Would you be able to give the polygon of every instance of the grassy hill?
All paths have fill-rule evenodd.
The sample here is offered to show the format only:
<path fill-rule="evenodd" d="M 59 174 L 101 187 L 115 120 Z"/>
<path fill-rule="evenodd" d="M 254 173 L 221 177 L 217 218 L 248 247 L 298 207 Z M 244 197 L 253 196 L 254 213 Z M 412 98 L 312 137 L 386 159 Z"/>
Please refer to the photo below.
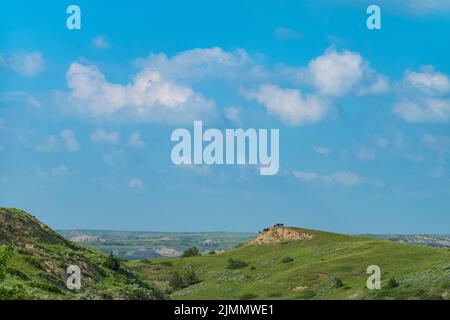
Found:
<path fill-rule="evenodd" d="M 159 299 L 164 298 L 164 294 L 150 283 L 143 281 L 119 261 L 101 253 L 78 245 L 65 239 L 31 215 L 23 211 L 12 209 L 0 208 L 0 299 L 11 298 L 50 299 Z M 79 265 L 82 274 L 81 283 L 81 289 L 77 291 L 67 290 L 66 285 L 67 275 L 66 270 L 69 265 Z"/>
<path fill-rule="evenodd" d="M 66 239 L 24 211 L 0 208 L 0 299 L 22 298 L 41 299 L 165 299 L 169 294 L 171 299 L 450 299 L 450 250 L 446 248 L 433 248 L 398 243 L 371 238 L 350 236 L 296 228 L 276 228 L 261 233 L 254 239 L 246 244 L 224 252 L 184 258 L 155 258 L 127 261 L 121 261 Z M 82 288 L 78 292 L 66 289 L 66 268 L 73 263 L 82 269 Z M 378 265 L 382 272 L 382 290 L 371 290 L 365 288 L 367 277 L 366 270 L 369 265 Z"/>
<path fill-rule="evenodd" d="M 149 280 L 171 293 L 171 299 L 444 299 L 450 298 L 450 251 L 446 249 L 423 247 L 380 240 L 336 234 L 296 228 L 284 228 L 285 232 L 274 234 L 262 234 L 252 243 L 219 254 L 173 259 L 148 259 L 128 262 L 128 266 Z M 370 265 L 379 265 L 382 272 L 382 290 L 371 290 L 365 288 L 367 279 L 366 268 Z M 283 234 L 289 234 L 285 239 Z M 294 237 L 295 232 L 300 236 Z"/>

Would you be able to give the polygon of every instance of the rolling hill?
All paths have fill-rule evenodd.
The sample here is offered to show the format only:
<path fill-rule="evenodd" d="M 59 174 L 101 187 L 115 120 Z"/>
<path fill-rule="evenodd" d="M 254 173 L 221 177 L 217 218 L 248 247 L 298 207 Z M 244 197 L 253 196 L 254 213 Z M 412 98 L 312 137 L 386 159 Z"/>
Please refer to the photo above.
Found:
<path fill-rule="evenodd" d="M 157 258 L 123 261 L 67 240 L 31 215 L 21 210 L 0 208 L 0 299 L 180 299 L 414 299 L 450 299 L 450 250 L 446 248 L 433 248 L 399 243 L 377 239 L 289 227 L 272 228 L 261 233 L 245 244 L 226 251 L 181 258 Z M 80 291 L 73 291 L 66 288 L 66 268 L 70 265 L 78 265 L 82 271 L 82 286 Z M 367 290 L 366 285 L 368 265 L 379 265 L 382 273 L 382 286 L 380 290 Z"/>
<path fill-rule="evenodd" d="M 150 283 L 141 280 L 138 276 L 117 260 L 94 250 L 86 248 L 65 239 L 33 216 L 21 210 L 0 208 L 0 276 L 0 295 L 0 299 L 14 298 L 37 299 L 162 299 L 166 296 Z M 68 265 L 78 265 L 81 270 L 81 289 L 75 291 L 67 289 L 66 282 L 69 276 L 66 272 Z"/>
<path fill-rule="evenodd" d="M 264 232 L 249 244 L 221 253 L 177 259 L 147 259 L 128 262 L 128 266 L 148 280 L 171 292 L 171 299 L 446 299 L 450 298 L 450 250 L 396 243 L 388 241 L 294 228 L 279 228 Z M 366 290 L 367 275 L 366 270 L 369 265 L 379 265 L 382 273 L 382 290 Z M 184 278 L 197 280 L 184 283 L 179 280 Z"/>

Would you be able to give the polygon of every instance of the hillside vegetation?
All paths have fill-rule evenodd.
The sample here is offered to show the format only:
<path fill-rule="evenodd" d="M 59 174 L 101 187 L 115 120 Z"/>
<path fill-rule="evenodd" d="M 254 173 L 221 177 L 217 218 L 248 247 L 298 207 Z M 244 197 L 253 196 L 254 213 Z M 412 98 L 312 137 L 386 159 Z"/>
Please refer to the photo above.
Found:
<path fill-rule="evenodd" d="M 127 264 L 146 279 L 153 282 L 171 294 L 171 299 L 448 299 L 450 295 L 450 250 L 402 244 L 387 241 L 293 228 L 281 228 L 275 232 L 271 230 L 258 236 L 256 240 L 246 245 L 221 253 L 186 258 L 170 259 L 146 259 L 138 261 L 131 261 Z M 379 265 L 382 273 L 382 290 L 366 290 L 367 275 L 366 270 L 369 265 Z"/>
<path fill-rule="evenodd" d="M 450 299 L 450 250 L 446 248 L 433 248 L 398 243 L 371 238 L 350 236 L 319 231 L 285 227 L 272 228 L 261 233 L 254 239 L 241 246 L 220 253 L 213 251 L 206 254 L 195 248 L 186 250 L 183 258 L 155 258 L 127 261 L 86 248 L 64 238 L 29 214 L 21 210 L 0 208 L 0 299 L 164 299 L 169 297 L 173 299 Z M 70 290 L 66 288 L 66 270 L 69 265 L 78 265 L 82 271 L 81 290 Z M 366 285 L 368 265 L 379 265 L 382 273 L 382 290 L 367 290 Z"/>
<path fill-rule="evenodd" d="M 153 284 L 143 281 L 117 259 L 80 246 L 65 239 L 31 215 L 21 210 L 0 208 L 0 299 L 161 299 L 165 297 Z M 81 270 L 81 290 L 69 290 L 66 286 L 66 281 L 69 276 L 66 272 L 68 265 L 77 265 Z"/>

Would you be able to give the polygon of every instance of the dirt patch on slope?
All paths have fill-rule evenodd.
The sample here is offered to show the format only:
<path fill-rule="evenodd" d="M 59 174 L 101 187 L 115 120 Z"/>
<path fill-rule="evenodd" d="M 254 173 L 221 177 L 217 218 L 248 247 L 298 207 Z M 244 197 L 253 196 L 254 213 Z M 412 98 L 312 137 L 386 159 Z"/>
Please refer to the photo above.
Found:
<path fill-rule="evenodd" d="M 251 245 L 256 245 L 272 243 L 278 243 L 283 241 L 302 240 L 310 240 L 315 236 L 311 233 L 301 231 L 290 228 L 284 227 L 279 227 L 277 228 L 273 228 L 266 231 L 261 232 L 256 238 L 249 243 Z"/>

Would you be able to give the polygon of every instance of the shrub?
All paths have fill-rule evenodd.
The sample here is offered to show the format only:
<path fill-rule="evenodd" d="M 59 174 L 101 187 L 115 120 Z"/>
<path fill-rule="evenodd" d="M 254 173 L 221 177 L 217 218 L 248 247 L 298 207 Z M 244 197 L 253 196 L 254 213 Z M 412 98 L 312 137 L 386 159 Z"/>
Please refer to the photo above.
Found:
<path fill-rule="evenodd" d="M 104 262 L 105 267 L 106 267 L 112 270 L 117 271 L 120 269 L 121 263 L 119 258 L 113 255 L 113 253 L 111 252 Z"/>
<path fill-rule="evenodd" d="M 340 279 L 336 277 L 334 277 L 332 281 L 332 284 L 334 288 L 340 288 L 344 286 L 344 285 L 341 279 Z"/>
<path fill-rule="evenodd" d="M 161 265 L 168 267 L 172 267 L 173 265 L 174 264 L 170 261 L 165 261 L 161 262 Z"/>
<path fill-rule="evenodd" d="M 11 258 L 13 253 L 13 248 L 10 246 L 6 246 L 8 247 L 4 247 L 0 248 L 0 284 L 3 282 L 6 277 L 7 273 L 7 266 Z"/>
<path fill-rule="evenodd" d="M 200 282 L 202 282 L 201 281 L 193 270 L 188 270 L 185 274 L 181 275 L 179 272 L 175 272 L 171 274 L 171 276 L 169 280 L 169 285 L 175 290 L 182 289 L 191 286 Z"/>
<path fill-rule="evenodd" d="M 282 293 L 278 292 L 272 292 L 268 294 L 268 297 L 271 298 L 277 298 L 282 297 Z"/>
<path fill-rule="evenodd" d="M 216 251 L 212 250 L 208 252 L 208 255 L 211 255 L 216 254 Z"/>
<path fill-rule="evenodd" d="M 294 261 L 295 260 L 291 257 L 287 256 L 288 257 L 284 257 L 281 261 L 283 263 L 289 263 Z"/>
<path fill-rule="evenodd" d="M 239 300 L 252 300 L 257 298 L 258 296 L 252 293 L 248 293 L 241 295 L 239 298 Z"/>
<path fill-rule="evenodd" d="M 188 270 L 190 271 L 187 271 L 183 278 L 184 283 L 186 286 L 190 286 L 196 284 L 200 282 L 200 280 L 197 275 L 193 270 Z"/>
<path fill-rule="evenodd" d="M 386 286 L 386 287 L 390 289 L 398 287 L 399 285 L 398 281 L 393 277 L 391 278 L 390 278 Z"/>
<path fill-rule="evenodd" d="M 247 266 L 247 263 L 241 260 L 230 258 L 229 257 L 228 262 L 227 269 L 238 269 L 243 268 Z"/>
<path fill-rule="evenodd" d="M 182 258 L 189 257 L 199 256 L 201 255 L 198 248 L 194 246 L 187 249 L 183 252 L 181 256 Z"/>
<path fill-rule="evenodd" d="M 185 287 L 184 284 L 184 282 L 181 276 L 178 272 L 175 272 L 171 274 L 169 281 L 169 285 L 174 289 L 181 289 Z"/>

